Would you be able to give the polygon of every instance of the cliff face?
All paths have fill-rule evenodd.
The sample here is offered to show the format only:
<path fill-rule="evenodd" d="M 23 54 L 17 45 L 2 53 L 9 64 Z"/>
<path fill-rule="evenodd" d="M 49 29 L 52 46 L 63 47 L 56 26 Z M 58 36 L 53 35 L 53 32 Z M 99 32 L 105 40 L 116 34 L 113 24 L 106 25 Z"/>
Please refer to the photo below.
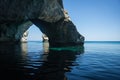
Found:
<path fill-rule="evenodd" d="M 4 21 L 20 21 L 32 19 L 39 19 L 49 22 L 55 22 L 59 20 L 64 17 L 62 4 L 62 0 L 0 0 L 0 22 L 3 22 L 4 24 Z"/>
<path fill-rule="evenodd" d="M 1 42 L 5 41 L 12 42 L 18 42 L 25 39 L 24 36 L 25 33 L 28 28 L 33 24 L 34 24 L 45 34 L 49 37 L 49 41 L 51 45 L 58 44 L 70 44 L 68 43 L 77 44 L 83 44 L 84 42 L 84 37 L 78 33 L 75 26 L 70 19 L 67 12 L 65 11 L 64 10 L 62 2 L 62 0 L 0 0 L 0 40 Z"/>

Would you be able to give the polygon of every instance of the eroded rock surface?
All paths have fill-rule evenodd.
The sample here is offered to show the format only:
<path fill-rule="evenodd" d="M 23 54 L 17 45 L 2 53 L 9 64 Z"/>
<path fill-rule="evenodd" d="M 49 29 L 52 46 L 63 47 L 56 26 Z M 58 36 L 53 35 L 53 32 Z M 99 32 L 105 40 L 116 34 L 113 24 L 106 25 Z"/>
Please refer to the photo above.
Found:
<path fill-rule="evenodd" d="M 84 42 L 84 37 L 80 34 L 78 32 L 75 26 L 70 19 L 69 15 L 68 15 L 67 11 L 64 10 L 62 0 L 0 0 L 0 42 L 8 41 L 9 42 L 19 42 L 23 39 L 26 40 L 26 36 L 24 36 L 25 33 L 32 24 L 35 24 L 41 31 L 42 32 L 48 36 L 49 38 L 50 45 L 69 44 L 83 44 Z"/>

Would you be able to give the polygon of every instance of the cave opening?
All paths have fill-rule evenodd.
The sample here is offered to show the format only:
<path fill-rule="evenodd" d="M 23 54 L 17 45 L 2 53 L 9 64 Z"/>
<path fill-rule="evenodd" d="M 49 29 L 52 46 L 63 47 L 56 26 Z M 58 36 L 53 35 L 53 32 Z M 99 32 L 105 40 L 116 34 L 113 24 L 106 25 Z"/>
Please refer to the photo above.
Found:
<path fill-rule="evenodd" d="M 22 40 L 22 42 L 35 41 L 41 41 L 42 42 L 50 40 L 49 39 L 46 34 L 45 34 L 42 32 L 41 32 L 40 28 L 33 24 L 22 34 L 21 42 Z"/>
<path fill-rule="evenodd" d="M 27 41 L 42 41 L 42 36 L 43 34 L 38 27 L 33 24 L 34 25 L 31 25 L 27 31 L 28 31 L 28 34 Z"/>
<path fill-rule="evenodd" d="M 34 50 L 38 49 L 39 52 L 42 48 L 45 55 L 46 54 L 49 52 L 49 43 L 48 38 L 40 29 L 40 28 L 33 24 L 34 25 L 31 25 L 27 31 L 28 31 L 27 41 L 28 43 L 28 47 L 32 47 L 31 46 L 33 43 L 37 45 L 36 46 L 31 48 Z M 36 44 L 36 42 L 38 43 L 40 44 Z M 39 46 L 40 48 L 41 49 L 38 48 Z M 41 43 L 42 43 L 42 44 L 41 45 Z"/>

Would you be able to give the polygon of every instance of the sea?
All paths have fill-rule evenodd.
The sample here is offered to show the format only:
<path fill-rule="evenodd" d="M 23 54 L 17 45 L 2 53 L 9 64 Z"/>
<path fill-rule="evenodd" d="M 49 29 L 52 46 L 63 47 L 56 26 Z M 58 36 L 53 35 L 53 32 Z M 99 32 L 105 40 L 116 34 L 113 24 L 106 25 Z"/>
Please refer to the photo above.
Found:
<path fill-rule="evenodd" d="M 0 80 L 120 80 L 120 41 L 86 41 L 83 46 L 79 46 L 57 47 L 50 47 L 48 42 L 34 41 L 28 41 L 27 43 L 23 43 L 14 45 L 10 44 L 0 44 Z"/>

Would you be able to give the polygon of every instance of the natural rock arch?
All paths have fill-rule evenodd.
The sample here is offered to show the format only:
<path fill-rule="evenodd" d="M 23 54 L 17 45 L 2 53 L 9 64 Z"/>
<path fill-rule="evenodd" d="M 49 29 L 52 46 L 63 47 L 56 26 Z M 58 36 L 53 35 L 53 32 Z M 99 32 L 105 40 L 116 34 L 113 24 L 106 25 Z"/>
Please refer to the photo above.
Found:
<path fill-rule="evenodd" d="M 23 35 L 30 26 L 30 25 L 35 24 L 41 31 L 42 32 L 46 34 L 49 38 L 49 42 L 51 46 L 60 45 L 64 45 L 62 44 L 68 45 L 68 44 L 72 45 L 79 44 L 79 45 L 84 43 L 84 37 L 78 33 L 78 32 L 75 26 L 70 19 L 70 18 L 68 15 L 67 11 L 65 11 L 63 7 L 62 0 L 0 0 L 0 42 L 20 42 Z"/>

